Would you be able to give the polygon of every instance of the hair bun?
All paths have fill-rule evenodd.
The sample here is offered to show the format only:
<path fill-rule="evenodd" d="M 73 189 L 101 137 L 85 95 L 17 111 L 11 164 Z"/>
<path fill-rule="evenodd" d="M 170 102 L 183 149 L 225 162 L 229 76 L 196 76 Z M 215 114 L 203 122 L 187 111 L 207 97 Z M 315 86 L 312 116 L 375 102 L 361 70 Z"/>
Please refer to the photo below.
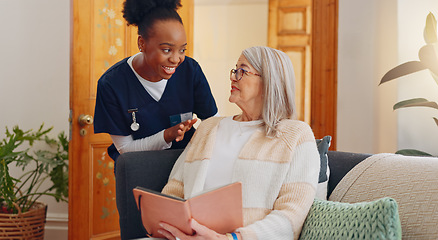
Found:
<path fill-rule="evenodd" d="M 122 12 L 125 19 L 129 25 L 133 25 L 138 26 L 141 22 L 146 14 L 156 8 L 166 8 L 171 9 L 176 11 L 181 6 L 181 0 L 125 0 Z"/>
<path fill-rule="evenodd" d="M 181 5 L 181 0 L 156 0 L 153 2 L 156 2 L 157 6 L 158 7 L 162 7 L 171 9 L 176 10 L 183 5 Z"/>

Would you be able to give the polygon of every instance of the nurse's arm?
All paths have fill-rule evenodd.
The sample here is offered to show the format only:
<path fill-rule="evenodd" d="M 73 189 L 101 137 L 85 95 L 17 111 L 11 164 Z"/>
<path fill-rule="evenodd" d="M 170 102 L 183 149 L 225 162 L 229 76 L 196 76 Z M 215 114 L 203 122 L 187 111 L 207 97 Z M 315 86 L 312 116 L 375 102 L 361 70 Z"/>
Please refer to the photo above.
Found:
<path fill-rule="evenodd" d="M 172 146 L 172 142 L 168 143 L 164 140 L 164 130 L 163 130 L 155 134 L 141 139 L 133 140 L 132 135 L 125 136 L 115 135 L 111 135 L 112 140 L 116 148 L 121 154 L 127 152 L 139 151 L 162 150 L 170 148 Z"/>

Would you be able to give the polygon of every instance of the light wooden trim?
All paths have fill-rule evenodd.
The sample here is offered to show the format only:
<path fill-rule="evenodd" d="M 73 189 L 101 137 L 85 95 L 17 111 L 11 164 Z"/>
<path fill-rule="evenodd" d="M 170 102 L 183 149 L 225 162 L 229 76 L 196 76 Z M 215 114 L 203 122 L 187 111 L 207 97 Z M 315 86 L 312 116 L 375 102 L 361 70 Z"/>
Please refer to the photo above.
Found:
<path fill-rule="evenodd" d="M 81 52 L 91 52 L 90 44 L 79 44 L 84 42 L 88 42 L 91 31 L 91 25 L 83 22 L 91 22 L 91 17 L 90 10 L 92 2 L 76 1 L 71 0 L 71 19 L 72 27 L 71 41 L 70 82 L 70 109 L 73 111 L 80 100 L 84 98 L 84 94 L 89 94 L 85 91 L 80 91 L 74 79 L 87 79 L 90 74 L 90 58 L 79 59 Z M 87 178 L 79 174 L 88 170 L 86 164 L 81 164 L 80 159 L 81 158 L 80 145 L 77 141 L 70 141 L 69 147 L 69 202 L 75 202 L 75 204 L 69 204 L 68 239 L 84 239 L 89 236 L 90 228 L 81 229 L 80 224 L 74 224 L 73 219 L 85 219 L 88 221 L 90 215 L 88 211 L 88 199 L 82 198 L 78 195 L 82 192 L 89 193 L 89 183 Z M 71 139 L 80 139 L 77 121 L 78 113 L 71 112 Z M 74 182 L 80 184 L 70 184 Z M 81 34 L 77 34 L 80 30 Z M 80 9 L 83 11 L 76 11 Z"/>
<path fill-rule="evenodd" d="M 331 150 L 336 150 L 336 135 L 337 113 L 337 62 L 338 36 L 338 0 L 313 0 L 313 33 L 312 56 L 312 88 L 311 92 L 312 97 L 311 106 L 311 126 L 314 132 L 316 138 L 321 138 L 326 135 L 332 136 Z"/>
<path fill-rule="evenodd" d="M 183 21 L 184 27 L 186 32 L 187 40 L 188 45 L 187 46 L 186 55 L 191 57 L 193 56 L 194 34 L 194 0 L 182 0 L 181 3 L 183 7 L 178 11 Z"/>

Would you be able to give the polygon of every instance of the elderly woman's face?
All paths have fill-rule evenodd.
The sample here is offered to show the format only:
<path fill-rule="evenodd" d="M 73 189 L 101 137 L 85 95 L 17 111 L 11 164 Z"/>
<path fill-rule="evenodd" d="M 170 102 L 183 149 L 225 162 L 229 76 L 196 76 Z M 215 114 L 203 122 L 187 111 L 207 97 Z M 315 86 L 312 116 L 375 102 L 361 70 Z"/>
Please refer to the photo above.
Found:
<path fill-rule="evenodd" d="M 230 81 L 231 79 L 231 94 L 228 100 L 232 103 L 236 103 L 242 110 L 261 109 L 263 102 L 263 83 L 259 73 L 251 66 L 243 54 L 242 53 L 238 60 L 236 65 L 236 69 L 241 68 L 249 72 L 245 72 L 240 80 L 236 79 L 236 74 L 231 74 Z"/>

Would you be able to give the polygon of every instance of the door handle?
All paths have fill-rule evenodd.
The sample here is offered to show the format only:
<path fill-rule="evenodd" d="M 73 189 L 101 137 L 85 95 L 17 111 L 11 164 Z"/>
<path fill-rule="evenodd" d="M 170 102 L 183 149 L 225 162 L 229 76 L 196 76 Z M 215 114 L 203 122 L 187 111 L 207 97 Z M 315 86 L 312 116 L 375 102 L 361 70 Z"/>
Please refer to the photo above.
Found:
<path fill-rule="evenodd" d="M 92 125 L 93 123 L 93 117 L 89 115 L 81 114 L 78 119 L 79 125 L 81 126 Z"/>

